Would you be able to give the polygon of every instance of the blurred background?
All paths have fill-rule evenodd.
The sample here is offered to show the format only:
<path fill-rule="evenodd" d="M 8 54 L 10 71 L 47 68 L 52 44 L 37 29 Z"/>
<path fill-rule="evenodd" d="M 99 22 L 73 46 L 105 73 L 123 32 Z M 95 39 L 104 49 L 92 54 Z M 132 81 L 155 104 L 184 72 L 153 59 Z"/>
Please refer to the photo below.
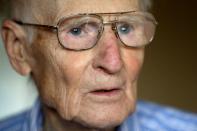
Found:
<path fill-rule="evenodd" d="M 140 98 L 153 101 L 160 103 L 169 105 L 195 112 L 197 112 L 197 7 L 196 9 L 197 1 L 195 0 L 186 1 L 184 0 L 154 0 L 153 13 L 156 17 L 159 23 L 154 41 L 146 50 L 145 61 L 139 83 L 139 88 L 138 92 Z"/>
<path fill-rule="evenodd" d="M 139 98 L 155 102 L 161 104 L 172 106 L 176 108 L 180 108 L 187 111 L 191 111 L 197 113 L 197 13 L 196 4 L 197 6 L 197 1 L 193 0 L 188 1 L 180 0 L 154 0 L 153 13 L 158 21 L 159 23 L 154 41 L 147 47 L 144 66 L 142 70 L 138 88 L 138 94 Z M 23 77 L 18 75 L 12 69 L 7 59 L 4 48 L 0 37 L 0 120 L 10 116 L 28 108 L 30 108 L 37 95 L 37 92 L 32 83 L 28 77 Z M 1 16 L 1 20 L 4 18 Z"/>

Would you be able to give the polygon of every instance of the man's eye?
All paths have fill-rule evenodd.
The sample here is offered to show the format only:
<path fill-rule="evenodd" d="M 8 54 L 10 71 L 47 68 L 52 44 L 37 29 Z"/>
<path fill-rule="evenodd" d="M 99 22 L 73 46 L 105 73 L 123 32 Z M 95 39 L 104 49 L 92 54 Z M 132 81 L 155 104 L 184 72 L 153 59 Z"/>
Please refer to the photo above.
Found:
<path fill-rule="evenodd" d="M 132 25 L 128 24 L 124 23 L 126 24 L 122 24 L 118 25 L 118 32 L 122 34 L 128 34 L 134 30 L 134 27 Z"/>
<path fill-rule="evenodd" d="M 69 29 L 71 30 L 69 31 L 72 35 L 77 36 L 81 34 L 82 33 L 82 29 L 80 27 L 76 27 L 76 28 Z"/>
<path fill-rule="evenodd" d="M 93 22 L 88 22 L 90 23 L 83 23 L 76 26 L 77 25 L 70 27 L 71 28 L 67 29 L 67 32 L 68 34 L 73 36 L 74 37 L 86 37 L 90 35 L 91 35 L 95 34 L 94 35 L 98 32 L 98 28 L 99 28 L 98 24 Z"/>

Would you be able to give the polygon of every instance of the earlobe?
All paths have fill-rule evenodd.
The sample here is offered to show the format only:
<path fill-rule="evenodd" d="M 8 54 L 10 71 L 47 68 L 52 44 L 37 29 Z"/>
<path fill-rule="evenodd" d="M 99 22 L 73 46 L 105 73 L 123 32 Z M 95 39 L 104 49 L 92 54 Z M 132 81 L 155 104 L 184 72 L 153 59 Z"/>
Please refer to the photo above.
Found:
<path fill-rule="evenodd" d="M 25 31 L 19 26 L 10 20 L 6 20 L 3 22 L 2 31 L 2 38 L 5 45 L 5 48 L 7 52 L 9 59 L 10 62 L 12 66 L 16 71 L 22 75 L 28 75 L 31 71 L 31 69 L 29 65 L 28 60 L 27 54 L 25 50 L 25 44 L 27 44 L 26 39 Z"/>

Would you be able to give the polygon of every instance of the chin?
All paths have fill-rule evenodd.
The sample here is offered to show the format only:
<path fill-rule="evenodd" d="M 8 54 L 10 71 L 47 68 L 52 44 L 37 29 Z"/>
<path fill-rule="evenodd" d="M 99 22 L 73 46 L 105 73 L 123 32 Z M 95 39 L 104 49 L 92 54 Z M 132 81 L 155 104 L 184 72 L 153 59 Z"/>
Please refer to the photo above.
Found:
<path fill-rule="evenodd" d="M 103 105 L 105 106 L 94 108 L 89 108 L 92 110 L 87 110 L 84 112 L 80 112 L 80 113 L 79 117 L 75 117 L 75 121 L 86 127 L 96 129 L 109 129 L 114 128 L 120 125 L 121 125 L 126 118 L 133 112 L 134 112 L 134 108 L 131 107 L 134 107 L 130 105 L 130 106 L 127 105 L 115 106 L 116 105 L 108 107 L 107 105 Z"/>
<path fill-rule="evenodd" d="M 118 119 L 120 120 L 114 119 L 112 119 L 108 120 L 110 119 L 96 120 L 93 119 L 88 121 L 79 120 L 76 122 L 83 126 L 87 128 L 96 129 L 109 129 L 114 128 L 120 125 L 124 120 L 125 119 Z"/>

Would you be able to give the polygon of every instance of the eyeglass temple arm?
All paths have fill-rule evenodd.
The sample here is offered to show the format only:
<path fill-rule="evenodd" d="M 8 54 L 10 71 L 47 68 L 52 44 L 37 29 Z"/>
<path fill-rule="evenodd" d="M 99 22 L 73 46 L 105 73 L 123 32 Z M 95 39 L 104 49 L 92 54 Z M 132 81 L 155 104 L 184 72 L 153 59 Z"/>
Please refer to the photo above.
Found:
<path fill-rule="evenodd" d="M 54 30 L 57 30 L 59 28 L 57 26 L 45 25 L 35 24 L 29 23 L 25 23 L 17 20 L 13 20 L 14 22 L 20 25 L 28 26 L 32 26 L 37 27 L 46 28 Z"/>

